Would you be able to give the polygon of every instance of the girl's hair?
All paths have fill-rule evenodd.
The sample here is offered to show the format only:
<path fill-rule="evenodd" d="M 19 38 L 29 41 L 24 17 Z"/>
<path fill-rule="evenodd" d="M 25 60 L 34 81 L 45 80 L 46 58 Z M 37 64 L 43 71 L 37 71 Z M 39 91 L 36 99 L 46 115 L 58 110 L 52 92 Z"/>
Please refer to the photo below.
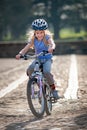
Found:
<path fill-rule="evenodd" d="M 28 42 L 31 42 L 31 46 L 33 47 L 31 47 L 33 50 L 34 44 L 35 34 L 34 36 L 35 32 L 35 30 L 28 30 L 26 34 L 27 36 Z M 45 35 L 43 39 L 44 43 L 47 45 L 48 45 L 48 41 L 47 41 L 45 36 L 48 35 L 49 35 L 50 38 L 53 39 L 53 34 L 47 29 L 48 30 L 43 30 L 45 31 Z"/>

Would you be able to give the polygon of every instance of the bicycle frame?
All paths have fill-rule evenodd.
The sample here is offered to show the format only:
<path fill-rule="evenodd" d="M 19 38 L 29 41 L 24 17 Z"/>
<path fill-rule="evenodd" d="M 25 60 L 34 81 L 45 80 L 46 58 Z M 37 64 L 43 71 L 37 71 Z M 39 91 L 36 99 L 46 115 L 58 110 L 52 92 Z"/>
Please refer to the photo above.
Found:
<path fill-rule="evenodd" d="M 33 114 L 37 117 L 42 117 L 44 113 L 45 110 L 48 116 L 49 115 L 51 114 L 52 107 L 51 94 L 51 90 L 48 84 L 45 80 L 43 73 L 43 69 L 40 68 L 40 63 L 38 59 L 38 55 L 31 56 L 29 55 L 25 55 L 25 58 L 23 55 L 22 58 L 26 60 L 30 58 L 32 58 L 30 59 L 34 58 L 36 59 L 36 63 L 34 68 L 34 72 L 33 72 L 29 81 L 28 80 L 27 91 L 27 95 L 28 103 Z M 37 106 L 32 103 L 36 100 L 34 99 L 38 99 L 39 100 L 40 98 L 40 104 L 42 105 L 37 105 L 41 107 L 40 108 L 41 109 L 37 110 L 39 108 L 36 108 Z M 41 52 L 39 55 L 44 54 L 44 55 L 46 54 Z M 38 70 L 35 69 L 36 65 L 38 69 L 39 68 Z M 43 67 L 44 62 L 44 60 L 43 63 L 41 63 Z M 44 86 L 45 87 L 47 87 L 46 91 L 45 89 Z M 46 92 L 47 90 L 47 94 L 46 96 Z M 36 88 L 35 86 L 36 83 Z M 37 89 L 38 87 L 38 91 Z"/>
<path fill-rule="evenodd" d="M 42 96 L 42 89 L 44 89 L 42 88 L 43 87 L 43 83 L 42 83 L 42 76 L 41 73 L 38 72 L 38 75 L 37 72 L 34 72 L 34 74 L 32 74 L 33 76 L 32 76 L 32 79 L 33 77 L 37 79 L 37 82 L 39 86 L 39 89 L 40 89 L 40 97 Z M 32 97 L 34 97 L 34 88 L 32 88 Z M 36 74 L 35 74 L 36 73 Z"/>

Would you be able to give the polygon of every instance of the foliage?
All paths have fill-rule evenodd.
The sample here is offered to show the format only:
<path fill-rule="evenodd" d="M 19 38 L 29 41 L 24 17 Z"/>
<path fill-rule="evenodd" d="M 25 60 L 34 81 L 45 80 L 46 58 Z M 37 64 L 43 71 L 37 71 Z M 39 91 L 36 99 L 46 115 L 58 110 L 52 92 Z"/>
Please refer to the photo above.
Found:
<path fill-rule="evenodd" d="M 66 38 L 71 39 L 86 39 L 87 35 L 87 31 L 86 33 L 85 30 L 81 29 L 83 30 L 80 30 L 80 32 L 74 32 L 76 31 L 72 28 L 67 28 L 65 29 L 61 29 L 60 34 L 60 39 L 68 39 Z"/>
<path fill-rule="evenodd" d="M 54 38 L 57 39 L 61 38 L 60 35 L 60 30 L 64 28 L 73 28 L 77 33 L 74 34 L 78 35 L 76 34 L 80 32 L 80 36 L 82 33 L 82 37 L 83 35 L 84 34 L 79 31 L 83 28 L 83 30 L 87 31 L 87 24 L 86 26 L 87 20 L 87 0 L 63 0 L 65 1 L 59 0 L 19 0 L 15 1 L 11 0 L 1 0 L 0 3 L 0 40 L 20 40 L 22 35 L 22 40 L 24 36 L 24 40 L 25 38 L 26 30 L 31 27 L 31 23 L 34 19 L 38 18 L 42 18 L 46 19 L 49 24 L 49 28 L 52 28 L 54 33 Z"/>

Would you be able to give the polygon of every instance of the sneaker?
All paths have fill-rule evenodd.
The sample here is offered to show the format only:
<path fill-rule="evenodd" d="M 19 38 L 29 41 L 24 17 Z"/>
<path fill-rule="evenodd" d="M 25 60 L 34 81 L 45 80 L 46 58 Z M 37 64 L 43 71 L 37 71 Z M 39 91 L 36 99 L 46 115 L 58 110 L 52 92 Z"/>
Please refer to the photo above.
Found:
<path fill-rule="evenodd" d="M 59 99 L 58 92 L 57 90 L 52 90 L 52 92 L 53 98 L 58 99 Z"/>

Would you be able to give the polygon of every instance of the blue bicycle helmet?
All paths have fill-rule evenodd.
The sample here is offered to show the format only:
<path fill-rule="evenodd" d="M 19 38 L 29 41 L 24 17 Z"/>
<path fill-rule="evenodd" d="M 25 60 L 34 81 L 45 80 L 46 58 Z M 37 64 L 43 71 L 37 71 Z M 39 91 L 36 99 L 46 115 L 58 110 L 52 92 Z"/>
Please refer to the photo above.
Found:
<path fill-rule="evenodd" d="M 33 21 L 32 24 L 32 29 L 37 30 L 45 30 L 49 27 L 48 26 L 47 22 L 43 19 L 37 19 Z"/>

